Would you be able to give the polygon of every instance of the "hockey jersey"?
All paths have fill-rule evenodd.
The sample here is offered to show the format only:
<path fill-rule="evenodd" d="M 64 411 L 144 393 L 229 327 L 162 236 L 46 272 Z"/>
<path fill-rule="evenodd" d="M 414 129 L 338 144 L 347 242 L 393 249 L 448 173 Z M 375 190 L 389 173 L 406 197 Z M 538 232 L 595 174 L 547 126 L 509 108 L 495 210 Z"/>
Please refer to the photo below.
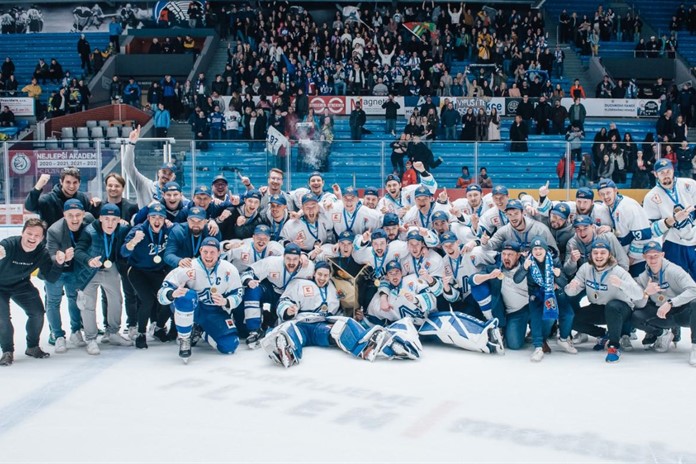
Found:
<path fill-rule="evenodd" d="M 242 302 L 243 288 L 238 271 L 232 264 L 221 259 L 213 269 L 206 269 L 200 258 L 193 260 L 191 268 L 176 267 L 166 276 L 158 293 L 158 301 L 163 305 L 169 305 L 174 301 L 170 293 L 182 286 L 197 291 L 199 303 L 208 306 L 215 306 L 212 299 L 212 294 L 218 293 L 228 300 L 225 310 L 229 313 Z"/>
<path fill-rule="evenodd" d="M 690 246 L 696 245 L 696 211 L 692 211 L 688 218 L 669 228 L 664 224 L 664 219 L 672 216 L 681 209 L 686 209 L 691 206 L 696 206 L 696 180 L 684 178 L 675 178 L 676 187 L 669 191 L 660 185 L 658 185 L 651 189 L 645 197 L 643 203 L 643 208 L 652 224 L 652 232 L 654 237 L 664 236 L 664 240 L 683 245 Z"/>

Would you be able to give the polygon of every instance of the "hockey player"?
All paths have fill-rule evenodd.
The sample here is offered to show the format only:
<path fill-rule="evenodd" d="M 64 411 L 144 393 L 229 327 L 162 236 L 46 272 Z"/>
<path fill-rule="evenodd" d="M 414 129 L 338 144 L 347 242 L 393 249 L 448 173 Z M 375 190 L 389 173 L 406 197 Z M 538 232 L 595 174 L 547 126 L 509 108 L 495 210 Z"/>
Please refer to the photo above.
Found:
<path fill-rule="evenodd" d="M 362 205 L 369 209 L 377 212 L 377 205 L 380 199 L 379 192 L 378 188 L 372 187 L 366 187 L 363 192 Z"/>
<path fill-rule="evenodd" d="M 568 276 L 572 278 L 580 267 L 590 259 L 592 243 L 598 238 L 606 240 L 610 246 L 610 252 L 616 259 L 619 266 L 628 271 L 629 265 L 629 261 L 625 251 L 614 234 L 608 233 L 598 234 L 591 218 L 585 215 L 576 215 L 573 221 L 573 225 L 575 232 L 575 236 L 568 240 L 566 257 L 563 268 L 564 273 Z"/>
<path fill-rule="evenodd" d="M 323 213 L 320 212 L 319 204 L 319 200 L 314 193 L 308 193 L 302 196 L 302 214 L 301 218 L 288 220 L 281 233 L 281 237 L 285 240 L 299 246 L 302 251 L 309 252 L 313 250 L 316 244 L 327 243 L 333 226 Z"/>
<path fill-rule="evenodd" d="M 382 218 L 382 228 L 387 235 L 387 241 L 390 242 L 401 239 L 402 234 L 404 239 L 406 230 L 402 225 L 401 227 L 399 216 L 395 213 L 390 212 L 385 214 Z"/>
<path fill-rule="evenodd" d="M 238 207 L 231 209 L 232 213 L 221 224 L 220 229 L 223 239 L 228 240 L 233 238 L 244 239 L 251 237 L 256 226 L 265 222 L 260 209 L 261 195 L 258 190 L 253 189 L 247 191 L 244 196 L 243 204 Z"/>
<path fill-rule="evenodd" d="M 402 219 L 402 223 L 407 227 L 411 226 L 420 227 L 428 229 L 432 228 L 432 217 L 434 212 L 440 210 L 446 213 L 449 208 L 449 203 L 443 204 L 433 200 L 431 191 L 426 187 L 421 185 L 417 187 L 414 193 L 415 203 L 406 213 Z"/>
<path fill-rule="evenodd" d="M 649 241 L 644 248 L 644 253 L 647 265 L 645 271 L 638 276 L 636 280 L 644 291 L 642 300 L 636 302 L 636 309 L 633 313 L 632 320 L 634 327 L 646 331 L 646 336 L 643 345 L 653 345 L 657 352 L 664 352 L 668 351 L 674 335 L 671 329 L 678 327 L 691 327 L 692 346 L 689 363 L 696 368 L 696 284 L 687 272 L 679 266 L 667 260 L 662 246 L 656 241 Z"/>
<path fill-rule="evenodd" d="M 255 263 L 240 277 L 245 289 L 244 298 L 243 313 L 237 310 L 234 314 L 241 337 L 246 337 L 246 342 L 249 348 L 257 348 L 265 330 L 274 326 L 276 321 L 276 312 L 278 301 L 290 282 L 296 278 L 309 278 L 313 277 L 314 265 L 302 252 L 299 246 L 295 244 L 289 244 L 285 247 L 283 256 L 270 256 Z M 262 318 L 261 307 L 267 303 L 270 307 L 268 312 L 264 311 L 262 324 Z"/>
<path fill-rule="evenodd" d="M 188 206 L 189 202 L 183 198 L 181 188 L 179 184 L 175 182 L 168 182 L 163 187 L 162 198 L 159 202 L 165 207 L 166 216 L 165 220 L 168 227 L 172 227 L 175 224 L 186 222 L 188 211 Z M 141 224 L 146 221 L 151 203 L 140 209 L 133 219 L 133 225 Z"/>
<path fill-rule="evenodd" d="M 638 275 L 644 270 L 645 262 L 642 253 L 643 246 L 652 236 L 652 230 L 645 210 L 633 199 L 619 194 L 615 183 L 610 180 L 602 180 L 597 187 L 600 196 L 609 210 L 612 223 L 612 228 L 619 241 L 628 254 L 630 262 L 629 272 L 634 277 Z"/>
<path fill-rule="evenodd" d="M 259 190 L 262 196 L 260 207 L 263 214 L 267 212 L 270 202 L 273 197 L 282 197 L 285 201 L 284 205 L 288 206 L 288 208 L 292 209 L 293 203 L 291 194 L 283 190 L 282 190 L 284 179 L 284 173 L 281 169 L 273 168 L 268 172 L 267 185 L 259 188 Z"/>
<path fill-rule="evenodd" d="M 594 202 L 594 191 L 587 187 L 582 187 L 577 189 L 576 194 L 576 198 L 574 202 L 570 201 L 566 203 L 570 209 L 569 219 L 571 223 L 576 215 L 585 215 L 591 218 L 594 224 L 600 227 L 604 227 L 597 233 L 605 233 L 611 231 L 612 224 L 609 211 L 606 205 L 600 202 Z M 539 214 L 545 214 L 549 212 L 557 202 L 552 202 L 547 196 L 536 209 Z"/>
<path fill-rule="evenodd" d="M 410 185 L 402 188 L 400 178 L 393 174 L 388 175 L 385 182 L 385 194 L 379 201 L 377 205 L 377 210 L 384 214 L 389 212 L 397 214 L 401 218 L 415 202 L 414 194 L 416 189 L 421 186 L 426 187 L 432 196 L 437 188 L 437 183 L 431 173 L 427 172 L 422 162 L 415 162 L 413 167 L 419 174 L 420 183 Z"/>
<path fill-rule="evenodd" d="M 158 338 L 162 339 L 166 335 L 165 325 L 169 318 L 170 314 L 169 308 L 162 307 L 157 300 L 156 295 L 167 273 L 166 265 L 162 257 L 164 253 L 171 229 L 165 225 L 166 216 L 165 207 L 157 202 L 149 207 L 148 218 L 147 222 L 133 227 L 127 235 L 121 248 L 121 256 L 127 260 L 128 264 L 127 275 L 138 296 L 137 323 L 136 336 L 131 338 L 135 340 L 136 349 L 147 349 L 146 333 L 148 321 L 152 318 L 156 325 L 154 332 L 159 333 Z"/>
<path fill-rule="evenodd" d="M 209 220 L 213 220 L 219 223 L 221 223 L 232 214 L 227 208 L 232 208 L 233 204 L 229 202 L 213 202 L 212 190 L 207 185 L 201 185 L 196 188 L 194 192 L 193 200 L 189 207 L 201 207 L 206 213 L 206 218 Z"/>
<path fill-rule="evenodd" d="M 348 187 L 342 191 L 341 201 L 334 204 L 329 204 L 326 213 L 332 224 L 334 232 L 337 236 L 346 230 L 355 234 L 361 234 L 366 230 L 373 230 L 379 227 L 381 222 L 381 216 L 377 211 L 364 207 L 358 199 L 357 192 L 353 187 Z"/>
<path fill-rule="evenodd" d="M 74 278 L 74 259 L 64 261 L 61 274 L 55 282 L 45 281 L 46 297 L 46 316 L 55 346 L 55 353 L 63 353 L 67 351 L 66 335 L 62 328 L 61 315 L 61 303 L 64 292 L 67 299 L 71 333 L 70 341 L 73 346 L 84 347 L 85 343 L 81 332 L 82 326 L 80 311 L 77 305 L 77 291 Z M 64 218 L 56 222 L 47 231 L 46 249 L 55 262 L 58 252 L 64 253 L 69 249 L 74 257 L 75 247 L 85 227 L 93 221 L 93 217 L 85 213 L 83 205 L 79 200 L 73 198 L 66 201 L 63 206 L 64 212 Z"/>
<path fill-rule="evenodd" d="M 562 264 L 565 260 L 568 241 L 574 236 L 575 232 L 572 223 L 569 219 L 571 212 L 569 206 L 563 202 L 558 202 L 551 210 L 548 216 L 542 216 L 538 218 L 543 224 L 547 225 L 551 233 L 555 240 L 559 250 L 559 257 Z"/>
<path fill-rule="evenodd" d="M 514 278 L 515 283 L 520 283 L 526 280 L 528 286 L 530 326 L 534 350 L 530 358 L 531 362 L 540 362 L 544 357 L 543 345 L 550 332 L 555 319 L 559 321 L 559 334 L 558 345 L 568 353 L 577 354 L 570 337 L 573 321 L 573 311 L 561 289 L 567 283 L 567 279 L 561 270 L 561 263 L 559 259 L 552 257 L 547 243 L 544 237 L 536 236 L 530 242 L 530 253 L 516 272 Z"/>
<path fill-rule="evenodd" d="M 505 207 L 505 213 L 509 223 L 499 227 L 488 241 L 484 238 L 481 239 L 485 249 L 499 251 L 503 243 L 508 240 L 518 241 L 523 251 L 528 250 L 530 242 L 533 237 L 542 237 L 551 249 L 554 256 L 558 256 L 558 246 L 554 238 L 548 228 L 542 223 L 531 218 L 525 216 L 523 212 L 524 208 L 522 203 L 518 200 L 509 200 Z"/>
<path fill-rule="evenodd" d="M 655 162 L 654 167 L 657 185 L 650 190 L 643 201 L 643 207 L 649 219 L 652 223 L 652 237 L 663 237 L 664 241 L 662 245 L 666 259 L 687 271 L 692 278 L 696 278 L 696 226 L 694 222 L 696 218 L 696 181 L 689 178 L 676 178 L 674 168 L 670 160 L 664 158 Z"/>
<path fill-rule="evenodd" d="M 107 303 L 107 333 L 103 338 L 107 338 L 109 343 L 115 346 L 132 346 L 133 342 L 122 337 L 119 333 L 121 321 L 123 299 L 119 272 L 116 267 L 116 262 L 120 257 L 119 251 L 129 230 L 127 226 L 120 225 L 120 211 L 114 204 L 108 203 L 101 207 L 99 220 L 86 227 L 77 244 L 75 251 L 75 279 L 78 290 L 77 304 L 80 309 L 85 336 L 87 354 L 96 355 L 101 353 L 96 341 L 98 333 L 96 321 L 96 311 L 97 291 L 100 287 L 106 295 Z"/>
<path fill-rule="evenodd" d="M 444 277 L 444 264 L 441 256 L 436 252 L 426 246 L 424 234 L 420 230 L 413 228 L 407 233 L 407 243 L 409 252 L 406 256 L 402 256 L 400 261 L 404 275 L 408 275 L 413 274 L 419 277 L 425 283 L 430 286 L 430 291 L 437 297 L 441 295 L 443 290 L 442 281 Z"/>
<path fill-rule="evenodd" d="M 201 327 L 204 339 L 222 354 L 233 354 L 240 343 L 231 312 L 241 304 L 243 290 L 238 272 L 232 264 L 220 259 L 220 243 L 215 237 L 206 237 L 202 242 L 200 248 L 200 257 L 195 259 L 189 268 L 177 267 L 166 276 L 157 296 L 159 303 L 163 305 L 173 304 L 174 318 L 178 334 L 179 346 L 179 355 L 186 363 L 191 355 L 191 346 L 196 343 L 192 336 L 194 323 Z"/>
<path fill-rule="evenodd" d="M 333 185 L 333 192 L 325 191 L 325 182 L 323 176 L 320 172 L 314 172 L 310 174 L 308 181 L 308 188 L 302 187 L 290 192 L 296 206 L 295 210 L 300 210 L 302 205 L 302 199 L 306 194 L 311 193 L 315 196 L 322 209 L 329 204 L 338 202 L 338 195 L 340 195 L 340 187 L 336 184 Z"/>
<path fill-rule="evenodd" d="M 213 236 L 219 240 L 219 233 L 211 233 L 208 224 L 205 211 L 199 207 L 193 207 L 189 209 L 186 223 L 177 224 L 170 232 L 163 257 L 165 264 L 171 268 L 180 267 L 190 267 L 192 261 L 199 256 L 202 241 L 209 236 Z"/>
<path fill-rule="evenodd" d="M 232 262 L 240 273 L 245 271 L 253 264 L 269 256 L 282 256 L 284 248 L 280 243 L 271 240 L 271 230 L 269 226 L 261 224 L 255 227 L 252 238 L 241 240 L 231 240 L 226 242 L 222 242 L 223 250 L 228 250 L 223 256 L 227 261 Z"/>
<path fill-rule="evenodd" d="M 506 210 L 509 199 L 509 193 L 507 187 L 500 185 L 496 185 L 492 191 L 492 198 L 494 206 L 488 209 L 479 219 L 478 227 L 473 227 L 477 232 L 478 239 L 469 241 L 464 248 L 465 253 L 471 251 L 474 247 L 479 246 L 485 241 L 494 235 L 497 230 L 505 225 L 509 222 L 506 214 Z M 484 235 L 488 237 L 485 240 Z"/>
<path fill-rule="evenodd" d="M 573 329 L 599 338 L 596 349 L 601 350 L 608 340 L 606 362 L 619 362 L 622 349 L 630 349 L 630 320 L 634 302 L 642 298 L 643 291 L 624 269 L 618 266 L 616 260 L 611 254 L 609 242 L 601 238 L 596 238 L 592 245 L 590 258 L 588 262 L 582 265 L 575 276 L 565 288 L 565 293 L 569 296 L 574 296 L 584 290 L 591 305 L 581 308 L 575 315 Z M 597 326 L 607 324 L 607 330 Z"/>
<path fill-rule="evenodd" d="M 269 226 L 271 230 L 271 240 L 278 242 L 282 242 L 281 232 L 289 218 L 287 197 L 283 195 L 272 195 L 268 200 L 268 206 L 264 215 L 265 221 Z"/>
<path fill-rule="evenodd" d="M 12 300 L 26 312 L 28 319 L 26 325 L 27 356 L 41 359 L 51 356 L 39 347 L 40 336 L 44 322 L 44 307 L 38 291 L 30 281 L 31 275 L 38 268 L 48 282 L 55 282 L 60 276 L 64 262 L 73 260 L 73 252 L 69 249 L 56 251 L 54 262 L 43 242 L 46 229 L 45 223 L 39 219 L 33 218 L 25 222 L 20 236 L 7 237 L 0 242 L 0 347 L 2 351 L 0 366 L 10 366 L 14 360 L 14 330 L 10 315 L 10 300 Z"/>

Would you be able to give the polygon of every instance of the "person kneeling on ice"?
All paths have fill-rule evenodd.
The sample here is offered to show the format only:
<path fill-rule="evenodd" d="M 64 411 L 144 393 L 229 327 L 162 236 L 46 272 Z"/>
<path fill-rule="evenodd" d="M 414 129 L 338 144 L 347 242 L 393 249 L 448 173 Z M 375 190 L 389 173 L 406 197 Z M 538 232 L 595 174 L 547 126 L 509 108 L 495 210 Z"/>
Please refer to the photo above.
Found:
<path fill-rule="evenodd" d="M 668 352 L 674 336 L 672 329 L 680 327 L 690 327 L 692 344 L 689 361 L 690 365 L 696 367 L 696 284 L 689 274 L 682 267 L 665 259 L 665 255 L 662 245 L 656 241 L 649 241 L 643 248 L 646 264 L 646 270 L 635 279 L 644 290 L 643 299 L 635 302 L 636 308 L 632 315 L 632 323 L 635 328 L 645 331 L 646 335 L 643 341 L 644 346 L 652 347 L 658 352 Z"/>
<path fill-rule="evenodd" d="M 386 278 L 380 285 L 378 292 L 369 304 L 365 320 L 367 324 L 388 325 L 387 329 L 391 330 L 406 318 L 411 319 L 421 336 L 434 336 L 444 343 L 451 344 L 467 350 L 490 353 L 504 351 L 496 330 L 498 322 L 495 318 L 485 323 L 473 317 L 462 313 L 433 311 L 436 306 L 436 298 L 429 284 L 414 274 L 404 276 L 400 263 L 392 260 L 386 267 Z"/>
<path fill-rule="evenodd" d="M 201 336 L 212 346 L 225 355 L 234 353 L 239 344 L 239 340 L 232 312 L 242 301 L 243 290 L 237 269 L 230 263 L 220 259 L 220 243 L 215 237 L 206 237 L 202 242 L 200 248 L 200 257 L 193 260 L 190 268 L 177 267 L 166 276 L 158 294 L 158 302 L 163 305 L 173 304 L 174 320 L 178 333 L 179 347 L 179 355 L 186 363 L 191 354 L 191 346 L 197 342 L 197 337 L 193 332 L 194 322 L 202 331 Z"/>
<path fill-rule="evenodd" d="M 606 362 L 618 362 L 620 358 L 620 348 L 629 349 L 631 345 L 630 341 L 631 319 L 634 302 L 643 299 L 643 290 L 633 279 L 627 271 L 617 265 L 617 261 L 611 254 L 611 244 L 603 238 L 596 238 L 591 247 L 591 254 L 588 262 L 582 265 L 575 276 L 565 288 L 565 293 L 572 297 L 584 290 L 590 303 L 588 307 L 583 307 L 574 315 L 573 330 L 596 337 L 598 341 L 595 350 L 603 350 L 608 341 Z M 598 325 L 607 325 L 606 330 Z"/>
<path fill-rule="evenodd" d="M 295 279 L 287 286 L 278 304 L 278 318 L 283 322 L 267 334 L 261 342 L 262 347 L 273 361 L 287 368 L 301 361 L 303 346 L 336 346 L 357 357 L 371 361 L 381 354 L 387 357 L 396 357 L 394 350 L 396 344 L 407 345 L 408 333 L 417 343 L 417 335 L 414 327 L 408 320 L 402 321 L 401 330 L 390 331 L 378 325 L 368 330 L 352 319 L 337 315 L 340 311 L 340 304 L 337 291 L 330 279 L 330 264 L 324 261 L 315 263 L 314 280 Z M 415 351 L 417 347 L 411 349 Z"/>
<path fill-rule="evenodd" d="M 514 281 L 519 284 L 526 279 L 528 287 L 529 303 L 529 319 L 534 349 L 530 361 L 537 362 L 542 360 L 544 355 L 543 346 L 545 340 L 549 335 L 554 322 L 557 318 L 559 322 L 559 336 L 558 345 L 570 354 L 577 354 L 577 350 L 573 347 L 570 335 L 573 322 L 573 311 L 562 289 L 567 284 L 567 279 L 561 270 L 561 263 L 558 258 L 554 259 L 551 255 L 548 245 L 544 237 L 538 236 L 532 239 L 530 243 L 530 253 L 515 274 Z"/>

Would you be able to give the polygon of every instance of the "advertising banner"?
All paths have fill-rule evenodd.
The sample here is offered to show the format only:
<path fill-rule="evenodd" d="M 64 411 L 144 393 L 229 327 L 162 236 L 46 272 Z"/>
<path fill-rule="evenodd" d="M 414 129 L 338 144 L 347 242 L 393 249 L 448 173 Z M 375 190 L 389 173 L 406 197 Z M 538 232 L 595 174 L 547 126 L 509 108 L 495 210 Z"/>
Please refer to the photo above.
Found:
<path fill-rule="evenodd" d="M 0 109 L 5 108 L 3 107 L 8 106 L 11 112 L 16 116 L 34 116 L 34 99 L 25 97 L 2 97 L 0 100 Z"/>
<path fill-rule="evenodd" d="M 583 99 L 581 102 L 585 108 L 588 117 L 659 117 L 660 102 L 656 99 L 607 99 L 595 98 L 593 99 Z M 572 98 L 563 98 L 561 103 L 568 109 L 573 103 Z"/>
<path fill-rule="evenodd" d="M 345 97 L 349 102 L 349 112 L 352 112 L 357 102 L 361 102 L 362 108 L 367 115 L 384 115 L 385 111 L 382 107 L 383 103 L 388 100 L 388 96 L 364 96 L 362 97 Z M 393 100 L 401 106 L 397 111 L 397 115 L 402 115 L 406 114 L 406 105 L 404 97 L 396 96 Z"/>
<path fill-rule="evenodd" d="M 109 149 L 101 150 L 101 159 L 95 149 L 51 150 L 9 150 L 10 177 L 37 176 L 41 174 L 58 175 L 63 168 L 74 167 L 80 169 L 82 175 L 87 178 L 95 176 L 99 168 L 107 163 L 114 155 L 114 151 Z"/>

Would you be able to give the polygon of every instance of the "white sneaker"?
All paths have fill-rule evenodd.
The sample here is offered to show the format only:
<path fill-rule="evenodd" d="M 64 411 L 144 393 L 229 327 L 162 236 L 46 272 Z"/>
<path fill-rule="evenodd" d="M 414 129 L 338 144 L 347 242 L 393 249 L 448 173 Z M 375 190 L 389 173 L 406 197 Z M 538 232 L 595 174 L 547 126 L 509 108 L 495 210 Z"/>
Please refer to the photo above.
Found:
<path fill-rule="evenodd" d="M 567 339 L 559 338 L 557 341 L 557 345 L 563 349 L 565 351 L 570 354 L 576 354 L 578 353 L 577 349 L 573 346 L 573 342 L 571 338 L 569 336 Z"/>
<path fill-rule="evenodd" d="M 589 341 L 589 337 L 587 334 L 581 333 L 576 333 L 576 335 L 572 337 L 572 342 L 574 345 L 578 345 L 586 342 Z"/>
<path fill-rule="evenodd" d="M 620 339 L 620 347 L 622 351 L 630 351 L 634 348 L 633 347 L 631 343 L 631 339 L 629 335 L 622 335 Z"/>
<path fill-rule="evenodd" d="M 73 346 L 80 347 L 84 347 L 88 344 L 87 343 L 84 339 L 81 331 L 77 331 L 79 332 L 73 332 L 70 336 L 69 341 Z"/>
<path fill-rule="evenodd" d="M 533 362 L 541 362 L 544 356 L 543 348 L 539 347 L 537 348 L 535 348 L 535 349 L 531 356 L 530 361 Z"/>
<path fill-rule="evenodd" d="M 128 330 L 128 337 L 129 339 L 134 341 L 138 336 L 139 334 L 137 328 L 138 327 L 129 327 Z"/>
<path fill-rule="evenodd" d="M 131 346 L 133 345 L 133 341 L 125 338 L 118 333 L 112 333 L 108 335 L 108 337 L 109 343 L 116 346 Z"/>
<path fill-rule="evenodd" d="M 691 349 L 689 364 L 692 366 L 696 367 L 696 344 L 692 344 L 692 351 Z"/>
<path fill-rule="evenodd" d="M 100 354 L 100 350 L 96 340 L 90 340 L 87 342 L 86 349 L 88 354 L 93 355 L 98 355 Z"/>
<path fill-rule="evenodd" d="M 664 329 L 661 335 L 657 339 L 654 345 L 654 350 L 660 353 L 664 353 L 668 351 L 670 347 L 672 341 L 674 337 L 674 335 L 670 329 Z"/>
<path fill-rule="evenodd" d="M 57 353 L 66 353 L 67 351 L 67 346 L 65 337 L 57 337 L 55 341 L 55 348 L 54 352 Z"/>

